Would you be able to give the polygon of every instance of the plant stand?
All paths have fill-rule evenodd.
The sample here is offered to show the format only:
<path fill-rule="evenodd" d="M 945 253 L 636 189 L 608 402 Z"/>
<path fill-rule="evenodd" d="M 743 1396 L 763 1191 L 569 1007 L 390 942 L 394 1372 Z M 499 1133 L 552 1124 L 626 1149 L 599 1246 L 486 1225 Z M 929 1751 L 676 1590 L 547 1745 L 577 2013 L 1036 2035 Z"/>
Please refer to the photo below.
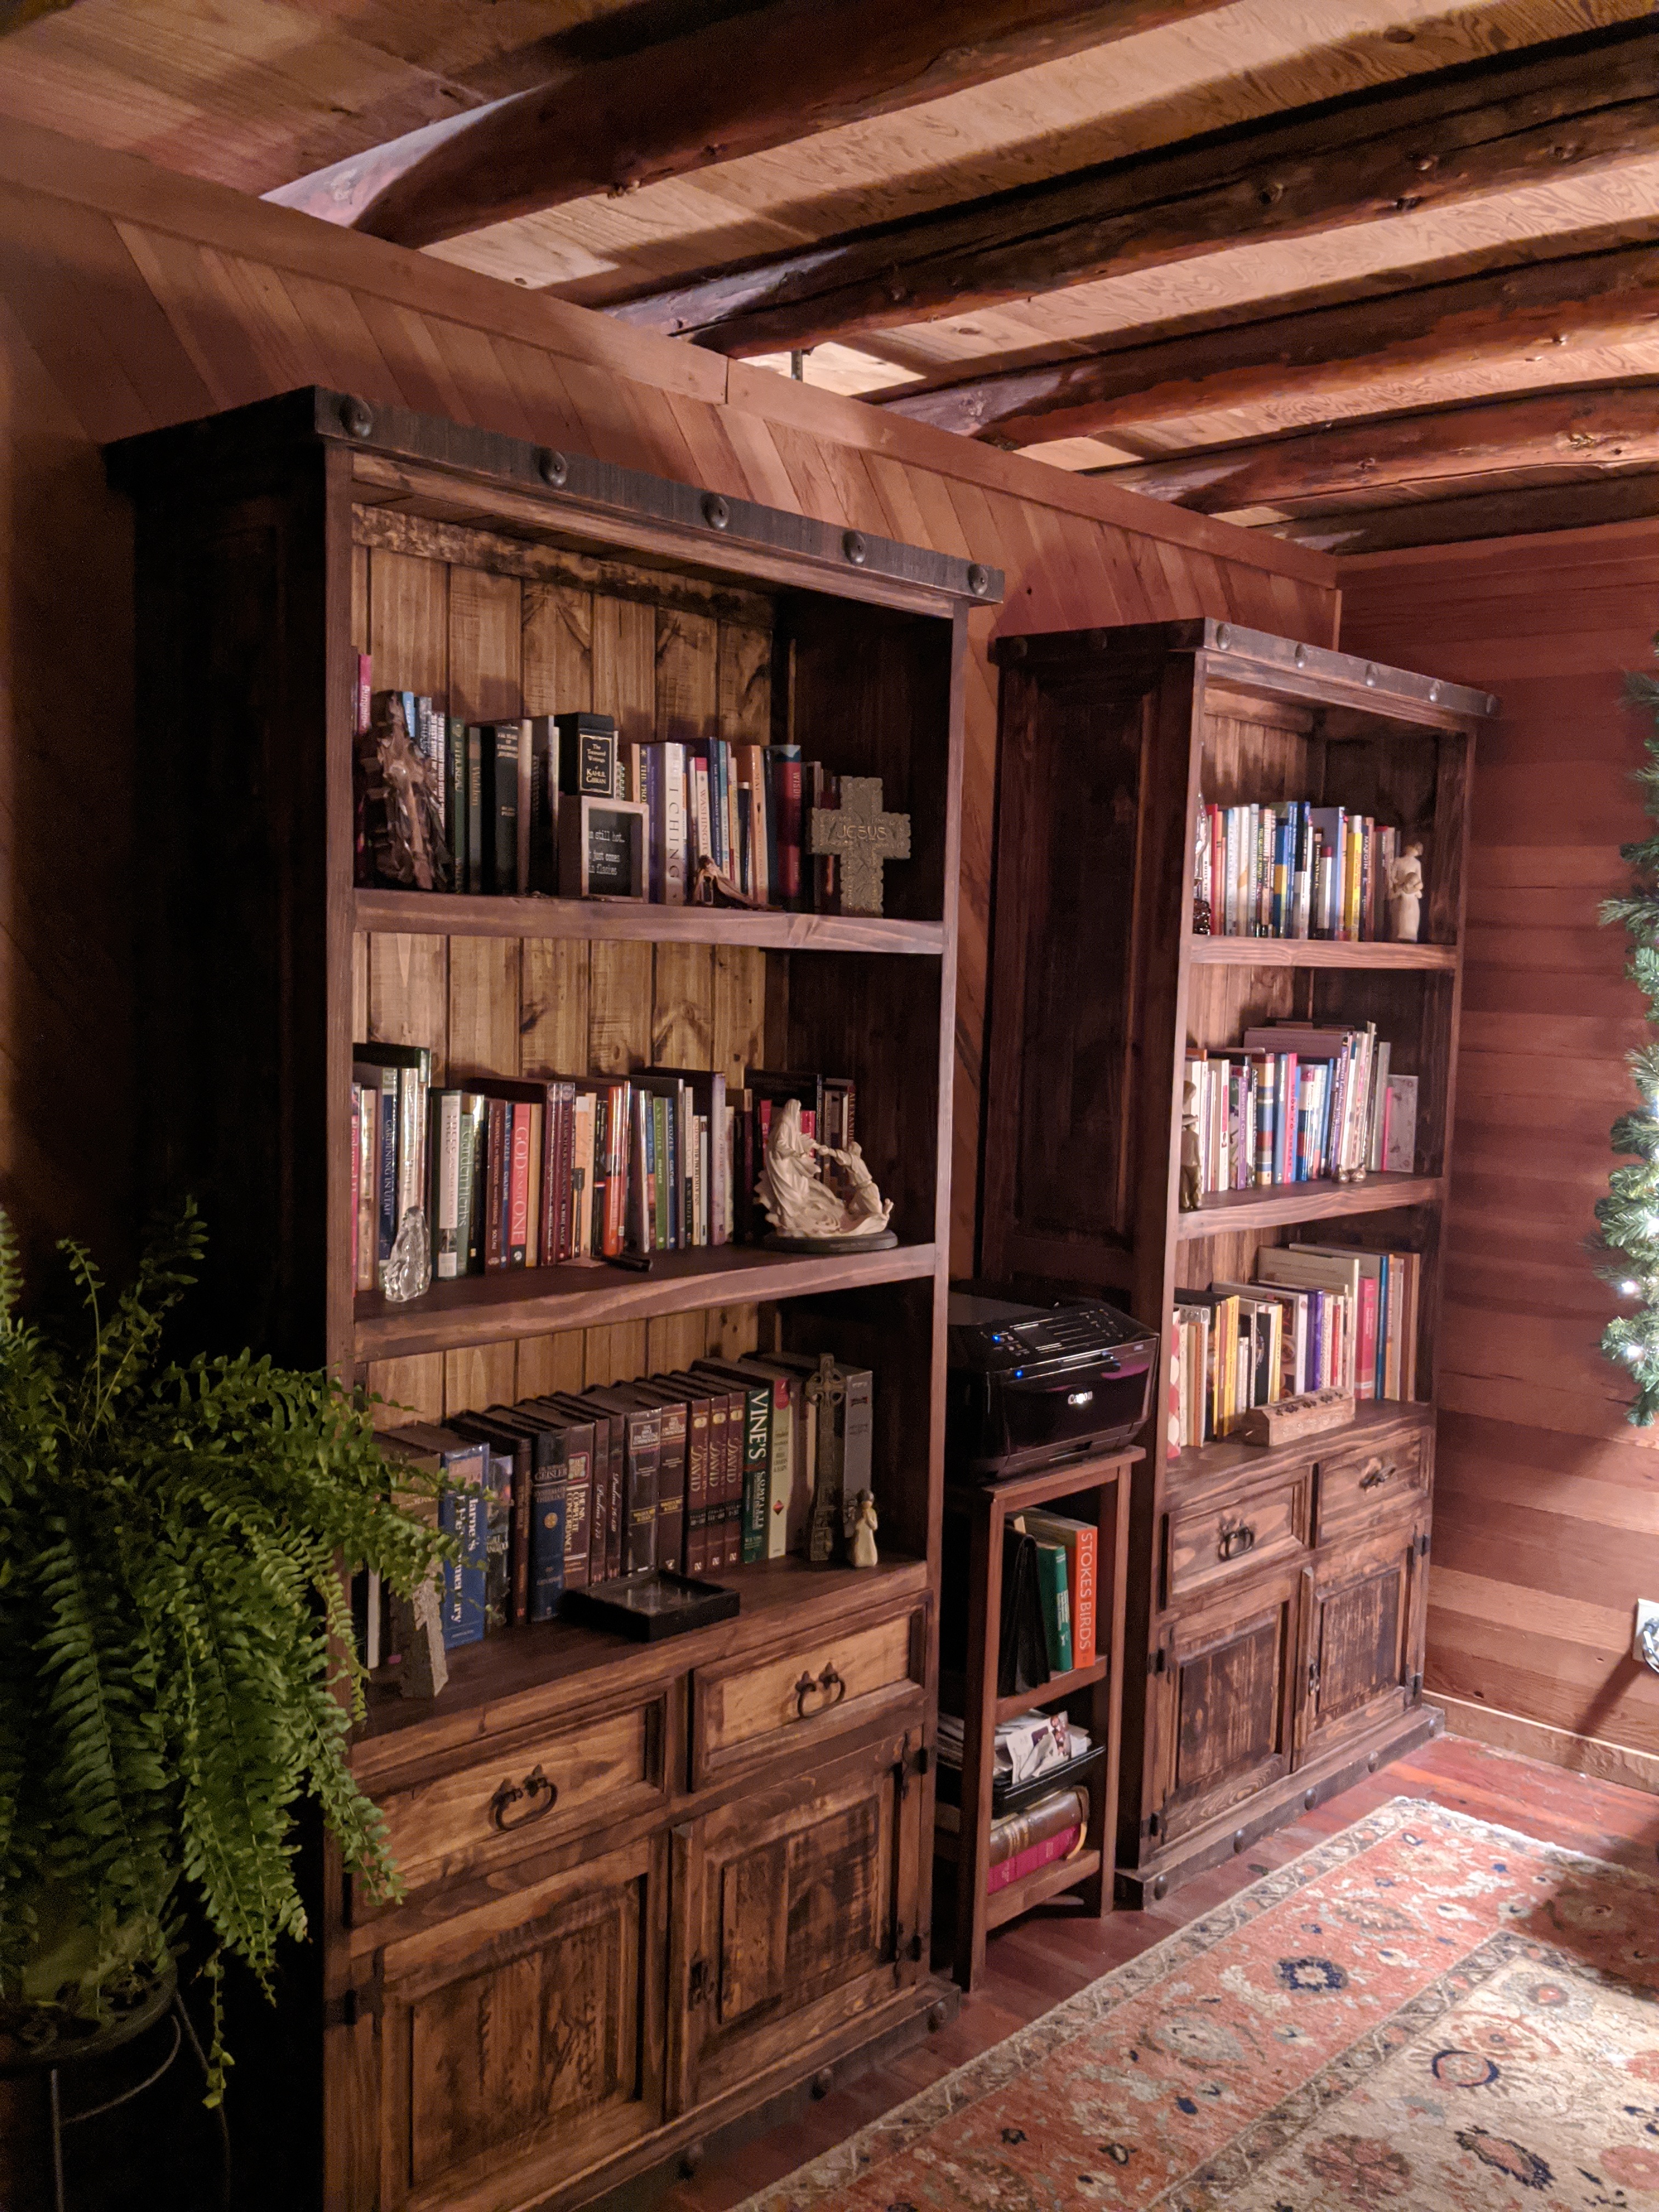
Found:
<path fill-rule="evenodd" d="M 1078 1890 L 1084 1912 L 1099 1917 L 1112 1908 L 1111 1849 L 1116 1816 L 1121 1730 L 1121 1692 L 1132 1467 L 1146 1456 L 1139 1447 L 1076 1461 L 1013 1480 L 946 1485 L 945 1510 L 972 1518 L 966 1675 L 941 1680 L 941 1704 L 948 1709 L 959 1695 L 964 1724 L 959 1832 L 935 1840 L 956 1845 L 954 1978 L 965 1991 L 983 1966 L 988 1931 L 1055 1895 Z M 1008 1521 L 1024 1510 L 1091 1493 L 1095 1497 L 1097 1532 L 1096 1658 L 1091 1663 L 1006 1698 L 996 1695 L 1004 1534 Z M 996 1725 L 1043 1706 L 1058 1704 L 1085 1690 L 1090 1695 L 1090 1733 L 1106 1754 L 1089 1780 L 1091 1809 L 1082 1850 L 991 1896 L 987 1893 Z"/>
<path fill-rule="evenodd" d="M 64 2160 L 64 2131 L 123 2106 L 161 2081 L 187 2043 L 206 2080 L 207 2061 L 172 1976 L 141 2007 L 84 2040 L 28 2053 L 0 2057 L 0 2081 L 45 2082 L 45 2123 L 52 2212 L 67 2212 Z M 152 2027 L 164 2023 L 171 2029 L 171 2041 L 161 2062 L 130 2087 L 81 2110 L 64 2110 L 64 2078 L 131 2045 Z M 216 2113 L 221 2139 L 221 2203 L 227 2212 L 230 2204 L 230 2150 L 223 2106 Z"/>

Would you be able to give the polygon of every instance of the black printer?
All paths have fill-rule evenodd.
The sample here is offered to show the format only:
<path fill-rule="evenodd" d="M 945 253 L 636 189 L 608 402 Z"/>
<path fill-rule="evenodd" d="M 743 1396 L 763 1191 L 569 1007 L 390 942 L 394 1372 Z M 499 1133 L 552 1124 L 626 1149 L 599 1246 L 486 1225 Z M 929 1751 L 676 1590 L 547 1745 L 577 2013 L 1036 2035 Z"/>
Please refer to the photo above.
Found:
<path fill-rule="evenodd" d="M 1133 1439 L 1151 1415 L 1158 1366 L 1158 1334 L 1108 1303 L 1081 1300 L 1050 1305 L 1025 1304 L 977 1285 L 951 1292 L 948 1303 L 946 1467 L 950 1476 L 1012 1476 L 1122 1445 Z"/>

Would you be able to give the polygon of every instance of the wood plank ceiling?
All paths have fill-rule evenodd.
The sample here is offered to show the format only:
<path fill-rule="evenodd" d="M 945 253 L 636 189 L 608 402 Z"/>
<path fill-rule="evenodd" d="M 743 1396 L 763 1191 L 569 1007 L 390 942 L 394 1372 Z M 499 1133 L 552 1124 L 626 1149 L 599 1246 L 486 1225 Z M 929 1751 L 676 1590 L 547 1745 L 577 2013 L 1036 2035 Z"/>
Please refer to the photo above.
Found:
<path fill-rule="evenodd" d="M 0 0 L 0 112 L 393 238 L 526 289 L 547 289 L 641 324 L 838 390 L 1165 499 L 1341 551 L 1552 526 L 1659 510 L 1659 29 L 1645 0 Z"/>

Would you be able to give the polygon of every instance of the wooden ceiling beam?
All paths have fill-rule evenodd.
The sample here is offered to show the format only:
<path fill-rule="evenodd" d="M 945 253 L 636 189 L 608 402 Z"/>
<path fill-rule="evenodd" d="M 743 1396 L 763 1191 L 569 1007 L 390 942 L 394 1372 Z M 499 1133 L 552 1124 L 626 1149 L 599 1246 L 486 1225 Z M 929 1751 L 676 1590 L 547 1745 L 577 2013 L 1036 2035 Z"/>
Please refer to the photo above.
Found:
<path fill-rule="evenodd" d="M 1337 100 L 1142 155 L 645 290 L 607 310 L 623 319 L 735 355 L 793 348 L 967 312 L 1243 245 L 1279 242 L 1607 168 L 1659 148 L 1659 26 L 1643 21 Z"/>
<path fill-rule="evenodd" d="M 1087 471 L 1116 485 L 1207 514 L 1257 507 L 1283 507 L 1518 470 L 1603 471 L 1659 465 L 1659 377 L 1639 383 L 1547 392 L 1516 398 L 1434 409 Z"/>
<path fill-rule="evenodd" d="M 1659 253 L 1646 245 L 1516 264 L 1464 279 L 1340 301 L 1255 321 L 1193 328 L 1173 325 L 1139 343 L 1081 357 L 870 395 L 872 404 L 942 428 L 1016 447 L 1146 426 L 1213 410 L 1317 401 L 1340 415 L 1345 393 L 1362 394 L 1382 375 L 1444 376 L 1519 362 L 1559 349 L 1564 374 L 1576 349 L 1659 344 Z"/>
<path fill-rule="evenodd" d="M 1559 532 L 1659 519 L 1659 472 L 1638 473 L 1614 481 L 1518 488 L 1407 504 L 1311 515 L 1273 526 L 1272 535 L 1328 553 L 1341 556 Z"/>
<path fill-rule="evenodd" d="M 633 52 L 570 70 L 547 83 L 428 126 L 272 190 L 267 199 L 410 246 L 422 246 L 591 194 L 629 190 L 931 100 L 1223 5 L 1218 0 L 773 0 L 759 7 Z"/>

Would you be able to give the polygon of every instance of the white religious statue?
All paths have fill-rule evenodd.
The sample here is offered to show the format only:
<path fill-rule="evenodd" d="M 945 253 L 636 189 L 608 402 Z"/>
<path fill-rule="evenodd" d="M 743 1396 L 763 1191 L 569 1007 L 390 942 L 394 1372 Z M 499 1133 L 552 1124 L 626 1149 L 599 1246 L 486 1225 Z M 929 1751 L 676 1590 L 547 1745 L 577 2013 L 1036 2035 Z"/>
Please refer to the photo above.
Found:
<path fill-rule="evenodd" d="M 1407 844 L 1390 865 L 1388 890 L 1393 939 L 1401 942 L 1418 941 L 1424 884 L 1420 844 L 1413 842 Z"/>
<path fill-rule="evenodd" d="M 777 1236 L 788 1239 L 823 1239 L 881 1235 L 886 1231 L 892 1202 L 883 1200 L 855 1141 L 842 1150 L 823 1146 L 804 1133 L 799 1101 L 791 1099 L 774 1116 L 767 1141 L 765 1164 L 756 1186 L 760 1202 Z M 840 1171 L 840 1190 L 819 1176 L 819 1162 L 831 1162 Z"/>

